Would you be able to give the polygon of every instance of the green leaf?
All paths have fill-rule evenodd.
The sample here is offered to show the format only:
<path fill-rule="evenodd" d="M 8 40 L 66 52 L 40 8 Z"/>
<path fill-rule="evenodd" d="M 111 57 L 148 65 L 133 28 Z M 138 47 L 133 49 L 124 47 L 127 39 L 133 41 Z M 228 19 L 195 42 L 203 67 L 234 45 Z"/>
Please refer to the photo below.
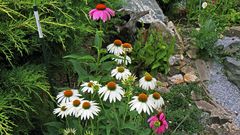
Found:
<path fill-rule="evenodd" d="M 103 37 L 103 31 L 96 31 L 95 37 L 94 44 L 98 49 L 99 51 L 102 47 Z"/>
<path fill-rule="evenodd" d="M 67 59 L 71 59 L 78 60 L 84 62 L 96 62 L 96 60 L 93 56 L 89 55 L 81 56 L 76 54 L 72 54 L 70 55 L 64 56 L 63 58 Z"/>
<path fill-rule="evenodd" d="M 101 63 L 107 60 L 107 59 L 114 58 L 121 58 L 117 56 L 112 54 L 109 54 L 105 56 L 100 59 L 100 63 Z"/>
<path fill-rule="evenodd" d="M 155 61 L 152 67 L 152 70 L 159 67 L 160 66 L 161 66 L 160 62 L 156 61 L 156 63 Z"/>

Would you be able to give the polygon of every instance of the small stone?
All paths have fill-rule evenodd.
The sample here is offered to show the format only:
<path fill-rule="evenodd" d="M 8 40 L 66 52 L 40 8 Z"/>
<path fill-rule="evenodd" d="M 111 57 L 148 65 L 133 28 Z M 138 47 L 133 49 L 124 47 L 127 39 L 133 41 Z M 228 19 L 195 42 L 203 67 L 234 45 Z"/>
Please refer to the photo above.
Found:
<path fill-rule="evenodd" d="M 195 63 L 199 77 L 201 81 L 209 81 L 210 77 L 210 73 L 208 67 L 207 69 L 207 65 L 205 61 L 199 59 L 195 61 Z"/>
<path fill-rule="evenodd" d="M 192 73 L 188 73 L 184 75 L 184 81 L 189 83 L 190 82 L 195 82 L 197 80 L 197 76 Z"/>
<path fill-rule="evenodd" d="M 195 73 L 194 69 L 190 66 L 183 66 L 185 67 L 181 68 L 181 72 L 185 73 L 183 74 L 190 73 Z"/>
<path fill-rule="evenodd" d="M 169 78 L 169 80 L 175 84 L 179 84 L 184 82 L 184 80 L 182 74 L 178 74 L 176 75 L 175 75 Z"/>
<path fill-rule="evenodd" d="M 195 48 L 192 48 L 186 52 L 187 56 L 192 59 L 196 59 L 197 57 L 197 51 L 199 51 Z"/>

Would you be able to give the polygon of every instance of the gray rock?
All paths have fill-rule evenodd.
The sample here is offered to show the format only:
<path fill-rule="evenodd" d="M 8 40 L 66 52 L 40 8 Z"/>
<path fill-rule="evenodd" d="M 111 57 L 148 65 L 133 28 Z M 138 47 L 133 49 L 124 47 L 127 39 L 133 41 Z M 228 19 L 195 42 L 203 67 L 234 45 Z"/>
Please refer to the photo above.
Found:
<path fill-rule="evenodd" d="M 229 47 L 231 44 L 240 43 L 240 38 L 238 37 L 225 37 L 221 39 L 218 39 L 218 41 L 216 43 L 217 46 L 223 46 L 225 48 Z"/>
<path fill-rule="evenodd" d="M 132 11 L 135 12 L 149 11 L 149 14 L 146 15 L 140 18 L 139 21 L 145 23 L 149 23 L 158 22 L 160 21 L 165 22 L 166 18 L 166 17 L 163 13 L 162 9 L 161 9 L 156 1 L 157 0 L 126 0 L 127 5 L 123 8 L 126 10 Z"/>
<path fill-rule="evenodd" d="M 224 64 L 225 69 L 226 73 L 227 77 L 228 75 L 228 79 L 238 86 L 239 89 L 240 87 L 240 60 L 238 60 L 235 58 L 230 57 L 226 57 Z"/>

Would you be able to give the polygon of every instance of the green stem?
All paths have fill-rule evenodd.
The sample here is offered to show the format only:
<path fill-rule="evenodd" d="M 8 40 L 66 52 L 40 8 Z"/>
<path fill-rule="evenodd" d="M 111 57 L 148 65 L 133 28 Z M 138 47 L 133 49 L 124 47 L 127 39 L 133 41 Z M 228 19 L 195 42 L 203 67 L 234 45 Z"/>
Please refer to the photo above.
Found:
<path fill-rule="evenodd" d="M 82 128 L 80 116 L 78 121 L 79 127 L 79 131 L 82 135 Z"/>
<path fill-rule="evenodd" d="M 105 114 L 105 109 L 101 99 L 99 95 L 98 98 L 99 96 L 99 101 L 103 109 L 103 110 Z"/>
<path fill-rule="evenodd" d="M 126 105 L 125 109 L 124 118 L 123 116 L 123 120 L 125 123 L 126 116 L 128 112 L 128 105 Z M 127 101 L 128 104 L 130 100 L 130 96 L 128 96 Z"/>
<path fill-rule="evenodd" d="M 118 112 L 117 114 L 115 103 L 113 103 L 114 110 L 113 108 L 114 112 L 114 114 L 117 124 L 117 129 L 119 135 L 120 133 L 120 129 L 118 128 L 120 128 L 118 116 L 117 117 Z"/>
<path fill-rule="evenodd" d="M 67 118 L 66 116 L 66 123 L 68 129 L 69 127 L 68 116 Z"/>
<path fill-rule="evenodd" d="M 94 128 L 93 123 L 91 118 L 90 122 L 91 124 L 92 134 L 94 134 Z"/>

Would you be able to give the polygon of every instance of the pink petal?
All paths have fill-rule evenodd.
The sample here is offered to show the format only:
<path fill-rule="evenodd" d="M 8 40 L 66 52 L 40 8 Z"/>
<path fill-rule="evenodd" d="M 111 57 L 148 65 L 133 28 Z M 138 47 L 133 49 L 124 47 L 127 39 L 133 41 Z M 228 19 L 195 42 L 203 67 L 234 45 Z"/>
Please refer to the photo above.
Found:
<path fill-rule="evenodd" d="M 153 122 L 150 122 L 149 126 L 151 127 L 149 128 L 154 128 L 154 125 L 155 121 L 151 121 Z"/>
<path fill-rule="evenodd" d="M 111 18 L 111 16 L 105 9 L 104 14 L 106 14 L 107 18 L 107 20 L 110 20 Z"/>
<path fill-rule="evenodd" d="M 164 126 L 161 126 L 155 130 L 155 133 L 160 134 L 165 132 L 165 130 L 166 130 Z"/>
<path fill-rule="evenodd" d="M 108 8 L 105 9 L 111 16 L 115 16 L 115 11 L 111 10 L 113 9 Z"/>
<path fill-rule="evenodd" d="M 101 19 L 104 21 L 102 22 L 106 22 L 108 19 L 108 17 L 105 11 L 103 11 L 102 14 Z"/>
<path fill-rule="evenodd" d="M 159 119 L 155 116 L 153 116 L 149 118 L 148 121 L 148 122 L 153 121 L 155 121 Z"/>
<path fill-rule="evenodd" d="M 162 112 L 159 117 L 159 120 L 163 121 L 164 119 L 165 121 L 165 116 Z"/>
<path fill-rule="evenodd" d="M 163 122 L 162 120 L 162 125 L 164 125 L 167 130 L 168 128 L 168 124 L 166 120 L 164 120 Z"/>
<path fill-rule="evenodd" d="M 93 15 L 96 10 L 97 9 L 92 9 L 89 13 L 90 18 L 93 18 Z"/>
<path fill-rule="evenodd" d="M 93 13 L 93 20 L 99 20 L 99 19 L 101 16 L 101 12 L 97 11 Z"/>

